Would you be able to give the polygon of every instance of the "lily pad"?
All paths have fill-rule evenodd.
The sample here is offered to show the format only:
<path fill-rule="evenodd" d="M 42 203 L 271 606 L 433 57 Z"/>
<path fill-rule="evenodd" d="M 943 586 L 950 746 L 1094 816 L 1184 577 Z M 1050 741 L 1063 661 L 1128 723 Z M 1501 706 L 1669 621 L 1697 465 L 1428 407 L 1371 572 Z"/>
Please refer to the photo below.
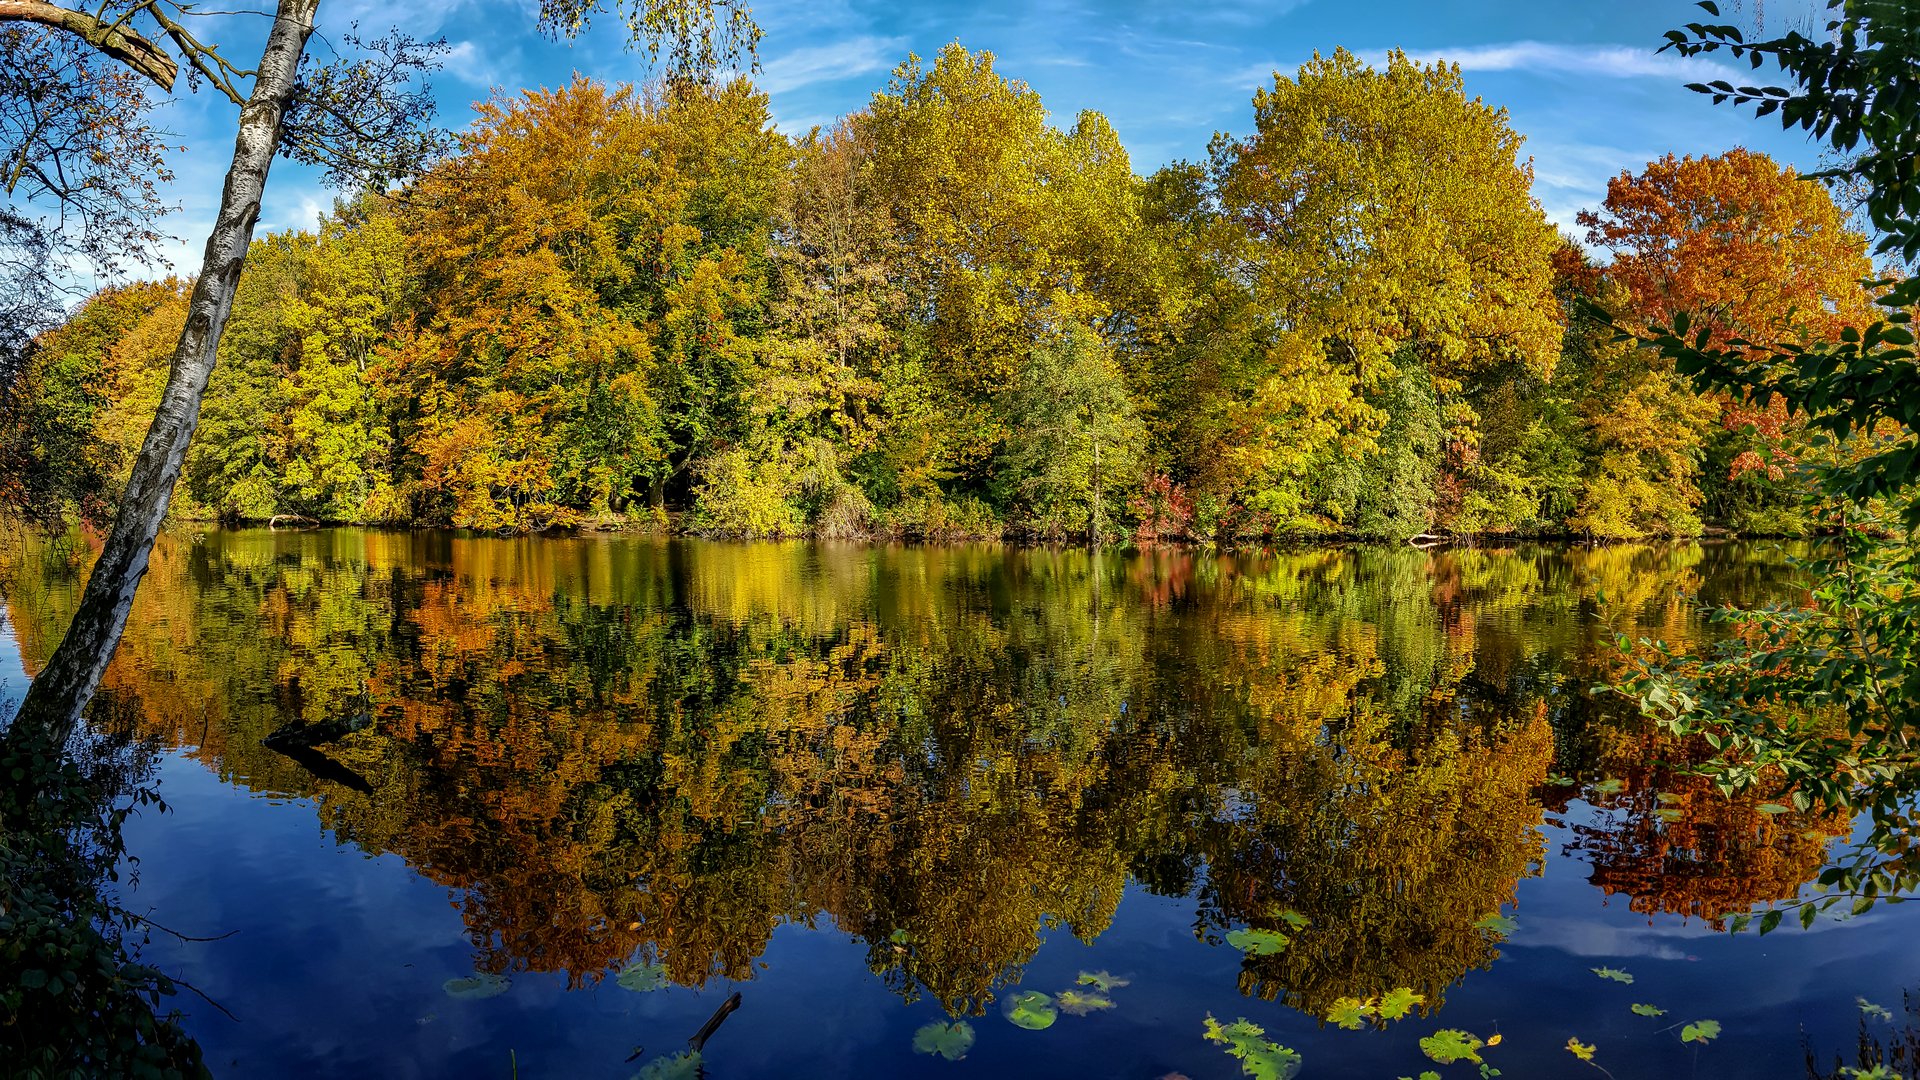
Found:
<path fill-rule="evenodd" d="M 1654 1018 L 1665 1015 L 1666 1010 L 1650 1004 L 1636 1003 L 1629 1007 L 1634 1014 L 1645 1017 Z"/>
<path fill-rule="evenodd" d="M 1518 929 L 1518 922 L 1514 919 L 1496 912 L 1482 917 L 1474 923 L 1474 927 L 1503 937 L 1509 937 Z"/>
<path fill-rule="evenodd" d="M 1634 981 L 1634 976 L 1626 971 L 1609 967 L 1597 967 L 1591 969 L 1593 973 L 1601 978 L 1627 985 L 1631 985 Z"/>
<path fill-rule="evenodd" d="M 1377 1007 L 1372 1001 L 1349 997 L 1341 997 L 1336 1000 L 1330 1008 L 1325 1019 L 1343 1029 L 1350 1030 L 1361 1030 L 1377 1011 Z"/>
<path fill-rule="evenodd" d="M 1053 1025 L 1059 1016 L 1050 996 L 1039 991 L 1024 991 L 1008 999 L 1005 1009 L 1006 1018 L 1016 1026 L 1029 1030 L 1043 1030 Z"/>
<path fill-rule="evenodd" d="M 975 1031 L 968 1022 L 963 1020 L 950 1023 L 935 1022 L 927 1024 L 916 1031 L 913 1041 L 913 1048 L 916 1053 L 938 1056 L 950 1061 L 958 1061 L 964 1058 L 975 1042 Z"/>
<path fill-rule="evenodd" d="M 1096 991 L 1085 991 L 1070 989 L 1056 995 L 1055 1002 L 1060 1011 L 1077 1016 L 1085 1016 L 1095 1011 L 1113 1008 L 1115 1003 L 1106 996 Z"/>
<path fill-rule="evenodd" d="M 674 1054 L 660 1057 L 647 1062 L 632 1080 L 699 1080 L 702 1069 L 702 1057 L 699 1051 L 687 1050 Z"/>
<path fill-rule="evenodd" d="M 1856 1004 L 1864 1016 L 1875 1019 L 1890 1021 L 1894 1018 L 1893 1012 L 1884 1007 L 1869 1001 L 1863 997 L 1856 997 Z"/>
<path fill-rule="evenodd" d="M 1286 948 L 1290 940 L 1287 935 L 1276 930 L 1267 930 L 1248 927 L 1232 931 L 1225 936 L 1226 942 L 1249 956 L 1264 956 L 1277 954 Z"/>
<path fill-rule="evenodd" d="M 1477 1051 L 1485 1045 L 1484 1041 L 1468 1032 L 1456 1029 L 1443 1029 L 1419 1040 L 1419 1046 L 1427 1057 L 1443 1065 L 1462 1061 L 1482 1063 Z"/>
<path fill-rule="evenodd" d="M 449 997 L 469 999 L 482 999 L 494 997 L 506 992 L 511 987 L 511 980 L 506 976 L 494 973 L 478 972 L 470 976 L 453 978 L 443 982 L 443 990 Z"/>
<path fill-rule="evenodd" d="M 1377 1008 L 1379 1016 L 1387 1020 L 1399 1020 L 1408 1015 L 1414 1006 L 1426 1003 L 1424 995 L 1414 992 L 1411 988 L 1401 987 L 1389 991 L 1380 998 Z"/>
<path fill-rule="evenodd" d="M 1705 1043 L 1715 1038 L 1720 1034 L 1721 1026 L 1717 1020 L 1697 1020 L 1685 1026 L 1681 1032 L 1681 1042 L 1692 1042 Z"/>
<path fill-rule="evenodd" d="M 1304 929 L 1310 924 L 1307 917 L 1295 911 L 1289 910 L 1284 910 L 1279 913 L 1279 918 L 1296 931 Z"/>
<path fill-rule="evenodd" d="M 1624 781 L 1616 778 L 1609 778 L 1597 782 L 1591 787 L 1594 793 L 1602 795 L 1616 794 L 1625 790 L 1626 785 Z"/>
<path fill-rule="evenodd" d="M 1078 985 L 1089 986 L 1102 993 L 1108 992 L 1116 988 L 1130 985 L 1130 980 L 1115 976 L 1104 970 L 1092 972 L 1082 971 L 1076 981 Z"/>
<path fill-rule="evenodd" d="M 651 992 L 668 987 L 671 983 L 664 965 L 652 963 L 630 964 L 621 971 L 615 981 L 621 988 L 635 992 Z"/>
<path fill-rule="evenodd" d="M 1242 1018 L 1224 1026 L 1210 1015 L 1205 1018 L 1205 1036 L 1208 1040 L 1225 1045 L 1227 1053 L 1241 1061 L 1243 1073 L 1258 1080 L 1287 1080 L 1299 1071 L 1302 1059 L 1296 1051 L 1265 1039 L 1264 1029 Z"/>

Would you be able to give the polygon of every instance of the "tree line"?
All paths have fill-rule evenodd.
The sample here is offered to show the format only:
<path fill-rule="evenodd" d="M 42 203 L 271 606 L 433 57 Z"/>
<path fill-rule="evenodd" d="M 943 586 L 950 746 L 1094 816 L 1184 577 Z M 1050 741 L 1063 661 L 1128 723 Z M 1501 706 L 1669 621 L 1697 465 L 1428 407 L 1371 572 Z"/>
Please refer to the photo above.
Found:
<path fill-rule="evenodd" d="M 453 152 L 407 184 L 341 201 L 315 228 L 253 241 L 173 513 L 239 522 L 274 517 L 513 530 L 649 523 L 713 535 L 1107 540 L 1501 533 L 1609 537 L 1803 531 L 1811 520 L 1797 464 L 1832 453 L 1781 408 L 1698 390 L 1658 354 L 1618 335 L 1689 309 L 1713 338 L 1830 340 L 1873 317 L 1867 241 L 1824 188 L 1752 151 L 1663 159 L 1617 179 L 1579 225 L 1604 265 L 1551 225 L 1531 193 L 1532 167 L 1504 111 L 1466 95 L 1458 68 L 1392 55 L 1379 70 L 1340 50 L 1255 93 L 1252 133 L 1214 136 L 1206 158 L 1138 176 L 1111 124 L 1094 111 L 1056 127 L 1036 92 L 956 43 L 929 62 L 910 57 L 862 111 L 798 139 L 773 131 L 766 95 L 743 79 L 610 87 L 588 79 L 484 102 Z M 106 288 L 34 343 L 0 407 L 0 499 L 36 521 L 110 516 L 158 400 L 188 309 L 188 283 L 172 279 Z"/>

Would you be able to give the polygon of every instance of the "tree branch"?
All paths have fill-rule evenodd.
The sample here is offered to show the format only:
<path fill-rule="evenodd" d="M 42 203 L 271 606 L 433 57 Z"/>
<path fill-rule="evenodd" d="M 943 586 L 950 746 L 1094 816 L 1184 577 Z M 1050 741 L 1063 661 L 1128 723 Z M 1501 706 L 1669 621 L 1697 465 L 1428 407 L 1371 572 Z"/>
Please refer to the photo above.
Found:
<path fill-rule="evenodd" d="M 178 65 L 164 50 L 140 35 L 118 24 L 105 22 L 95 16 L 37 0 L 0 0 L 0 22 L 26 21 L 66 31 L 80 37 L 102 53 L 120 62 L 170 92 L 178 75 Z"/>

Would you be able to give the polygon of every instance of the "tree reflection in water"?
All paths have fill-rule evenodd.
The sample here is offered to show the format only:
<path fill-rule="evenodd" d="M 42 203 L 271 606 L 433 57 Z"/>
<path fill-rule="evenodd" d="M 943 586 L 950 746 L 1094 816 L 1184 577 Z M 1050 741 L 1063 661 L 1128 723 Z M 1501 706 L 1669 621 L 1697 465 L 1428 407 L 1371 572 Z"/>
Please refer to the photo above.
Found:
<path fill-rule="evenodd" d="M 340 530 L 298 534 L 247 532 L 164 539 L 110 672 L 101 707 L 251 789 L 310 798 L 327 830 L 371 853 L 393 853 L 454 894 L 482 972 L 561 971 L 578 987 L 637 963 L 658 964 L 679 985 L 750 977 L 776 926 L 829 923 L 866 941 L 871 969 L 900 994 L 976 1015 L 1020 973 L 1053 927 L 1091 941 L 1110 923 L 1127 883 L 1194 901 L 1194 934 L 1212 943 L 1239 927 L 1283 928 L 1286 912 L 1309 920 L 1284 952 L 1243 961 L 1240 989 L 1323 1016 L 1332 1001 L 1411 986 L 1437 1009 L 1450 985 L 1497 958 L 1501 938 L 1484 924 L 1542 864 L 1544 815 L 1584 797 L 1607 811 L 1575 836 L 1601 889 L 1628 893 L 1635 909 L 1714 917 L 1787 894 L 1815 874 L 1844 822 L 1726 802 L 1663 763 L 1690 757 L 1601 710 L 1586 689 L 1606 675 L 1612 631 L 1694 633 L 1684 591 L 1722 582 L 1751 593 L 1766 586 L 1766 563 L 1736 547 L 1420 551 L 1368 549 L 1252 554 L 710 544 L 601 538 L 505 539 Z M 0 568 L 29 670 L 46 656 L 74 605 L 88 550 L 36 544 Z"/>

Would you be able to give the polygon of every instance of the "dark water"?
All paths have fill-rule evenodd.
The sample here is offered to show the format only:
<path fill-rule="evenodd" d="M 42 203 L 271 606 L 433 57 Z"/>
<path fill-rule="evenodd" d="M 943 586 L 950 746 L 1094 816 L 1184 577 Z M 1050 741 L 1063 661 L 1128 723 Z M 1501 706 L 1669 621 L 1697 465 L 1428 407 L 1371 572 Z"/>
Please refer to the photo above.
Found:
<path fill-rule="evenodd" d="M 160 741 L 159 787 L 172 812 L 135 819 L 130 907 L 202 942 L 155 936 L 144 956 L 226 1006 L 234 1020 L 188 997 L 186 1024 L 219 1074 L 252 1076 L 623 1077 L 679 1049 L 734 990 L 742 1003 L 705 1045 L 709 1076 L 1236 1077 L 1241 1064 L 1202 1036 L 1205 1018 L 1248 1019 L 1304 1057 L 1303 1076 L 1478 1076 L 1426 1060 L 1418 1040 L 1444 1027 L 1501 1039 L 1480 1054 L 1509 1077 L 1598 1075 L 1564 1049 L 1577 1036 L 1615 1077 L 1804 1076 L 1803 1048 L 1851 1049 L 1866 998 L 1895 1010 L 1920 977 L 1910 906 L 1762 937 L 1720 932 L 1718 915 L 1793 896 L 1815 877 L 1849 822 L 1728 801 L 1664 764 L 1687 755 L 1585 691 L 1606 675 L 1614 631 L 1686 639 L 1702 633 L 1686 593 L 1711 601 L 1783 595 L 1781 552 L 1766 545 L 1440 551 L 1365 549 L 1236 556 L 714 544 L 623 538 L 523 539 L 346 531 L 189 533 L 164 539 L 95 713 Z M 0 696 L 14 695 L 57 640 L 92 555 L 78 543 L 3 552 L 9 633 L 0 636 Z M 1121 976 L 1104 1007 L 1026 1031 L 1003 1015 L 1015 994 L 1072 989 L 1083 972 Z M 1426 1004 L 1382 1029 L 1342 1030 L 1321 1021 L 1339 1002 L 1405 988 Z M 976 1041 L 958 1063 L 914 1052 L 916 1030 L 965 1017 Z M 1282 952 L 1249 956 L 1227 939 L 1250 927 L 1287 935 Z M 1713 1043 L 1683 1045 L 1678 1025 L 1707 1018 L 1723 1025 Z M 316 746 L 279 753 L 264 741 L 281 728 Z M 1597 966 L 1630 972 L 1632 986 L 1596 977 Z M 493 996 L 449 994 L 461 978 Z"/>

